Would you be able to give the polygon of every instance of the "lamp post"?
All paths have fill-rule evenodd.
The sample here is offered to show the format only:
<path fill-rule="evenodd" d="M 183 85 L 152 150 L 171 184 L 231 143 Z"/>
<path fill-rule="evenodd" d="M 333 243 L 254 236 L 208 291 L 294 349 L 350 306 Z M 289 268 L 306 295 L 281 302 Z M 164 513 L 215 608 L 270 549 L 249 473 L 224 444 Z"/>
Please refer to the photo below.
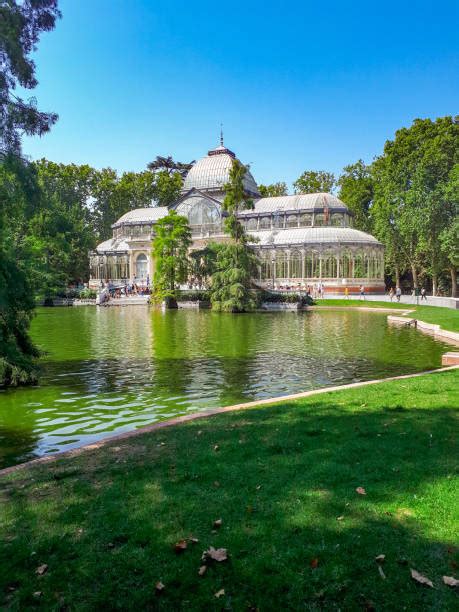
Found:
<path fill-rule="evenodd" d="M 274 257 L 273 256 L 271 261 L 272 265 L 272 288 L 274 291 L 275 279 L 275 263 L 276 261 Z"/>

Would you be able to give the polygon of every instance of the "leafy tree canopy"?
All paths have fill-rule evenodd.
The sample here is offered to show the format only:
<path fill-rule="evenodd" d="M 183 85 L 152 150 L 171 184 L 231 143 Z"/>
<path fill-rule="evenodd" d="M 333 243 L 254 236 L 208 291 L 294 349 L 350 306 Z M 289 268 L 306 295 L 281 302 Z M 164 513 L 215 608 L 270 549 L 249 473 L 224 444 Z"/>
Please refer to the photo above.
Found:
<path fill-rule="evenodd" d="M 186 282 L 189 268 L 188 249 L 191 244 L 191 231 L 189 227 L 187 218 L 177 214 L 173 209 L 169 214 L 158 221 L 155 226 L 155 236 L 153 242 L 153 253 L 155 260 L 155 271 L 154 282 L 155 298 L 159 301 L 165 300 L 176 307 L 177 290 L 180 283 Z"/>
<path fill-rule="evenodd" d="M 355 163 L 347 166 L 343 169 L 343 173 L 339 178 L 337 183 L 340 189 L 338 196 L 348 207 L 354 214 L 354 224 L 356 228 L 367 232 L 371 231 L 371 225 L 370 210 L 373 198 L 373 181 L 370 168 L 361 159 Z"/>
<path fill-rule="evenodd" d="M 37 109 L 36 100 L 32 98 L 25 100 L 14 93 L 18 85 L 26 89 L 36 88 L 35 64 L 30 55 L 35 50 L 41 33 L 52 30 L 60 13 L 57 7 L 57 0 L 7 0 L 0 3 L 0 152 L 20 152 L 21 134 L 33 135 L 46 133 L 57 119 L 57 114 L 41 112 Z"/>
<path fill-rule="evenodd" d="M 278 182 L 273 184 L 265 185 L 262 184 L 258 186 L 259 191 L 262 197 L 275 197 L 284 196 L 288 195 L 288 191 L 287 186 L 285 182 Z"/>
<path fill-rule="evenodd" d="M 172 156 L 157 156 L 154 161 L 147 164 L 147 168 L 155 172 L 159 171 L 164 172 L 170 175 L 178 173 L 183 178 L 187 173 L 193 165 L 194 161 L 189 163 L 177 162 L 173 160 Z"/>
<path fill-rule="evenodd" d="M 331 173 L 324 171 L 304 171 L 300 176 L 293 184 L 295 193 L 298 194 L 321 193 L 330 193 L 333 189 L 336 183 L 335 176 Z"/>

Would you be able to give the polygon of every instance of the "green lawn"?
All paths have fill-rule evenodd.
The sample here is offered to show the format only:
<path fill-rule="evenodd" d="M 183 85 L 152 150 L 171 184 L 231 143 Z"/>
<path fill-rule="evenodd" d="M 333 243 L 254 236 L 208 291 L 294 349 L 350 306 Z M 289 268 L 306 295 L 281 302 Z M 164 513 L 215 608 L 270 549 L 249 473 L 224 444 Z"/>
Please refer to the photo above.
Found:
<path fill-rule="evenodd" d="M 374 308 L 380 308 L 380 307 L 414 311 L 409 316 L 413 318 L 417 318 L 427 323 L 439 324 L 443 329 L 456 332 L 459 332 L 459 310 L 450 309 L 445 307 L 427 306 L 423 305 L 419 306 L 408 304 L 400 304 L 396 302 L 361 300 L 329 299 L 317 300 L 317 306 L 348 306 L 352 307 L 356 306 Z"/>
<path fill-rule="evenodd" d="M 442 575 L 459 577 L 455 544 L 458 532 L 458 495 L 457 408 L 459 404 L 459 369 L 415 378 L 320 395 L 296 402 L 220 415 L 112 443 L 101 449 L 46 465 L 32 467 L 1 478 L 0 541 L 0 604 L 13 610 L 41 608 L 47 610 L 144 609 L 179 610 L 458 610 L 457 594 L 442 582 Z M 227 548 L 229 560 L 209 566 L 204 576 L 198 576 L 202 553 L 210 546 Z M 435 589 L 416 583 L 410 576 L 410 567 L 432 579 Z M 173 548 L 176 542 L 191 537 L 199 539 L 178 555 Z M 381 575 L 374 557 L 385 554 Z M 154 592 L 158 580 L 166 585 L 161 595 Z M 41 577 L 35 571 L 42 564 L 49 566 Z M 221 528 L 212 527 L 215 519 L 222 519 Z M 358 495 L 356 487 L 363 487 L 367 495 Z"/>

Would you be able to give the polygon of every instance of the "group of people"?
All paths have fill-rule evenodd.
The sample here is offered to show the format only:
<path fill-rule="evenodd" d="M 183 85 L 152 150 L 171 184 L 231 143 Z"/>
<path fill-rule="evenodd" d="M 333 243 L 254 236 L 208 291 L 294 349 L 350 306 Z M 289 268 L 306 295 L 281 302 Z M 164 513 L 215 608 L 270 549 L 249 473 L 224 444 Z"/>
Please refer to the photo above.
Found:
<path fill-rule="evenodd" d="M 115 285 L 109 278 L 105 283 L 101 279 L 100 286 L 100 291 L 107 289 L 109 294 L 110 298 L 117 298 L 135 296 L 150 295 L 150 284 L 149 277 L 147 277 L 146 285 L 140 285 L 135 277 L 132 281 L 125 280 L 123 285 Z"/>
<path fill-rule="evenodd" d="M 323 298 L 325 294 L 325 287 L 322 282 L 318 282 L 313 285 L 307 285 L 299 283 L 295 284 L 274 284 L 274 290 L 279 291 L 289 291 L 302 293 L 303 292 L 314 299 Z"/>
<path fill-rule="evenodd" d="M 427 294 L 426 290 L 423 286 L 422 288 L 414 288 L 411 293 L 414 299 L 418 303 L 423 300 L 427 303 Z M 395 297 L 397 302 L 399 302 L 402 295 L 402 292 L 400 286 L 395 287 L 397 288 L 390 287 L 389 292 L 389 296 L 391 303 Z"/>

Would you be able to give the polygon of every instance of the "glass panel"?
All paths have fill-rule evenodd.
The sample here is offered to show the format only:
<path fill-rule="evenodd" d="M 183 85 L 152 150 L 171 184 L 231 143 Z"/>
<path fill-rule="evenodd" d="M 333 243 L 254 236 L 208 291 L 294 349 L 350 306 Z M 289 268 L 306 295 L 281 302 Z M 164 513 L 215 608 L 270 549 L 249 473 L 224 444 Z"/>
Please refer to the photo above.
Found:
<path fill-rule="evenodd" d="M 141 254 L 137 257 L 136 262 L 136 275 L 137 279 L 145 279 L 147 275 L 147 259 L 146 255 L 142 254 Z"/>
<path fill-rule="evenodd" d="M 271 218 L 269 217 L 261 217 L 259 220 L 259 229 L 270 229 L 271 227 Z"/>
<path fill-rule="evenodd" d="M 298 219 L 297 215 L 289 215 L 287 216 L 286 225 L 288 227 L 297 227 L 298 225 Z"/>
<path fill-rule="evenodd" d="M 304 214 L 300 215 L 300 226 L 303 227 L 310 226 L 312 223 L 312 215 L 310 214 Z"/>
<path fill-rule="evenodd" d="M 331 225 L 333 226 L 337 226 L 341 227 L 344 226 L 344 215 L 340 213 L 333 213 L 331 217 Z"/>
<path fill-rule="evenodd" d="M 288 260 L 287 256 L 284 252 L 280 251 L 276 253 L 276 278 L 288 278 Z"/>
<path fill-rule="evenodd" d="M 325 215 L 321 213 L 317 214 L 316 214 L 314 218 L 314 225 L 317 226 L 323 226 L 325 223 Z"/>
<path fill-rule="evenodd" d="M 302 259 L 301 252 L 297 251 L 291 252 L 290 261 L 290 278 L 302 278 Z"/>
<path fill-rule="evenodd" d="M 284 215 L 278 214 L 280 213 L 275 213 L 273 219 L 273 228 L 283 228 L 284 226 Z"/>
<path fill-rule="evenodd" d="M 257 218 L 249 218 L 246 224 L 247 230 L 256 230 L 257 228 Z"/>

